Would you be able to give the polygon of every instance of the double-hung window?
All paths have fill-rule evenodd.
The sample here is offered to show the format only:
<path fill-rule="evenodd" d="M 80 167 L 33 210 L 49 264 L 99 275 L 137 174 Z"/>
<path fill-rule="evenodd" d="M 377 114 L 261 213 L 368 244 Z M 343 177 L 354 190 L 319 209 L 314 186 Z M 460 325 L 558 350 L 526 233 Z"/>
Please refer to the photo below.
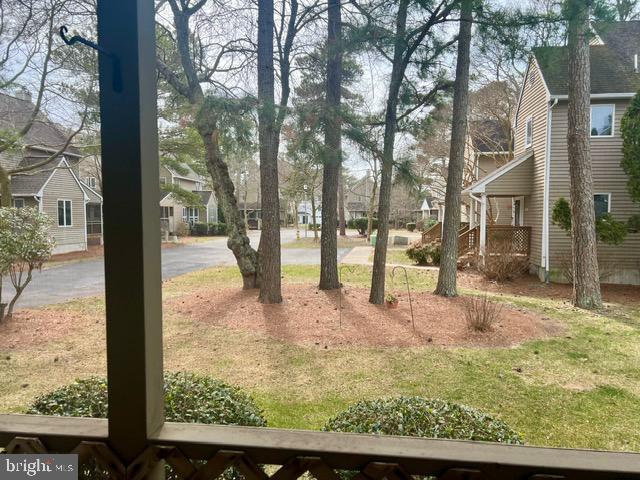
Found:
<path fill-rule="evenodd" d="M 13 201 L 15 209 L 16 208 L 24 208 L 25 204 L 25 200 L 21 198 L 17 198 Z"/>
<path fill-rule="evenodd" d="M 595 194 L 594 197 L 595 214 L 596 218 L 599 218 L 606 214 L 610 213 L 610 194 Z"/>
<path fill-rule="evenodd" d="M 533 144 L 533 117 L 529 117 L 526 122 L 525 141 L 525 148 L 530 148 Z"/>
<path fill-rule="evenodd" d="M 614 129 L 615 105 L 591 105 L 591 137 L 611 137 L 614 133 Z"/>
<path fill-rule="evenodd" d="M 72 200 L 58 200 L 57 204 L 58 210 L 58 226 L 64 227 L 68 226 L 72 226 Z"/>

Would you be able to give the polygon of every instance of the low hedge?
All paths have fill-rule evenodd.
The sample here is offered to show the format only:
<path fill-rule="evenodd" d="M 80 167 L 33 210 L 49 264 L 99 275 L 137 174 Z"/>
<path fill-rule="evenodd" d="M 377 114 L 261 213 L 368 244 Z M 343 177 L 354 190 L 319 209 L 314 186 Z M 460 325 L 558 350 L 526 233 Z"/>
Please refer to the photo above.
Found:
<path fill-rule="evenodd" d="M 260 409 L 249 396 L 237 388 L 216 379 L 184 372 L 166 373 L 164 377 L 165 420 L 173 422 L 265 427 L 267 423 Z M 108 405 L 107 382 L 104 378 L 93 377 L 85 379 L 77 380 L 73 383 L 38 397 L 25 413 L 32 414 L 77 417 L 106 418 Z M 84 479 L 100 480 L 110 478 L 107 472 L 102 471 L 97 465 L 86 465 L 79 473 L 79 478 Z M 230 468 L 224 475 L 225 480 L 238 480 L 242 478 L 236 470 Z M 179 479 L 167 466 L 167 479 Z"/>
<path fill-rule="evenodd" d="M 412 222 L 406 224 L 406 229 L 410 232 L 411 232 L 415 231 L 416 227 L 416 223 Z"/>
<path fill-rule="evenodd" d="M 397 398 L 381 399 L 358 402 L 328 421 L 324 427 L 325 431 L 434 438 L 497 442 L 511 444 L 523 444 L 522 437 L 502 421 L 473 408 L 441 400 L 418 397 L 399 397 Z"/>
<path fill-rule="evenodd" d="M 423 244 L 421 243 L 413 243 L 406 251 L 406 255 L 417 264 L 422 266 L 431 265 L 437 266 L 440 265 L 441 255 L 441 248 L 440 244 L 434 243 Z"/>
<path fill-rule="evenodd" d="M 196 236 L 222 236 L 227 235 L 228 231 L 227 225 L 224 223 L 196 223 L 190 226 L 190 231 L 191 235 Z"/>
<path fill-rule="evenodd" d="M 363 236 L 367 234 L 368 224 L 368 217 L 361 217 L 354 219 L 349 219 L 347 223 L 347 228 L 354 229 L 358 230 L 359 235 Z M 374 218 L 372 221 L 372 226 L 373 230 L 377 230 L 378 226 L 378 219 Z"/>

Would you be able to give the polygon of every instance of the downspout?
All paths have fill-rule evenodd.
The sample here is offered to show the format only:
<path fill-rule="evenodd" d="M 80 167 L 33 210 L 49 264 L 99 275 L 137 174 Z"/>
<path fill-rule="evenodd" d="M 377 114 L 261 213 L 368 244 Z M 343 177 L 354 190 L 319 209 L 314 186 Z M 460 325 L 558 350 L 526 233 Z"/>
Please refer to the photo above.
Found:
<path fill-rule="evenodd" d="M 550 189 L 550 175 L 551 153 L 552 110 L 558 103 L 558 98 L 555 98 L 552 102 L 548 103 L 547 120 L 546 156 L 545 161 L 544 193 L 543 194 L 543 230 L 542 234 L 543 238 L 542 253 L 542 257 L 541 262 L 544 269 L 544 279 L 545 283 L 550 283 L 549 246 L 549 233 L 550 227 L 549 223 L 550 217 L 549 213 Z"/>

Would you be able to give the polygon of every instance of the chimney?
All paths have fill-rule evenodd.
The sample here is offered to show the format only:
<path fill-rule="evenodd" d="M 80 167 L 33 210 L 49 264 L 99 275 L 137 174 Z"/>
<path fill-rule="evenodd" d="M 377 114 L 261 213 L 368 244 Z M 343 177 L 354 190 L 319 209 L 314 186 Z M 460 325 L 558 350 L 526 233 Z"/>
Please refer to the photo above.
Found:
<path fill-rule="evenodd" d="M 24 87 L 21 87 L 16 90 L 14 96 L 19 99 L 27 102 L 31 102 L 32 101 L 32 97 L 31 93 L 28 89 Z"/>

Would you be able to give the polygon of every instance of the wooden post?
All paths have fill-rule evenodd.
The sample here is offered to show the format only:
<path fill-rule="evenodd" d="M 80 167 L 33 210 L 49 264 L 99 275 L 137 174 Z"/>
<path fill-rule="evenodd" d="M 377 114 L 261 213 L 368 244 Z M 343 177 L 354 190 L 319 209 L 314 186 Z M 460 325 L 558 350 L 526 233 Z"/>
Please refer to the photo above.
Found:
<path fill-rule="evenodd" d="M 131 462 L 146 448 L 148 436 L 158 430 L 164 422 L 163 397 L 160 225 L 158 210 L 159 182 L 154 4 L 153 0 L 98 0 L 98 31 L 100 47 L 104 50 L 99 59 L 105 250 L 105 276 L 107 331 L 107 366 L 109 390 L 109 442 L 125 464 Z"/>
<path fill-rule="evenodd" d="M 487 231 L 487 196 L 483 193 L 481 196 L 481 204 L 480 227 L 480 254 L 484 257 L 486 251 Z"/>

